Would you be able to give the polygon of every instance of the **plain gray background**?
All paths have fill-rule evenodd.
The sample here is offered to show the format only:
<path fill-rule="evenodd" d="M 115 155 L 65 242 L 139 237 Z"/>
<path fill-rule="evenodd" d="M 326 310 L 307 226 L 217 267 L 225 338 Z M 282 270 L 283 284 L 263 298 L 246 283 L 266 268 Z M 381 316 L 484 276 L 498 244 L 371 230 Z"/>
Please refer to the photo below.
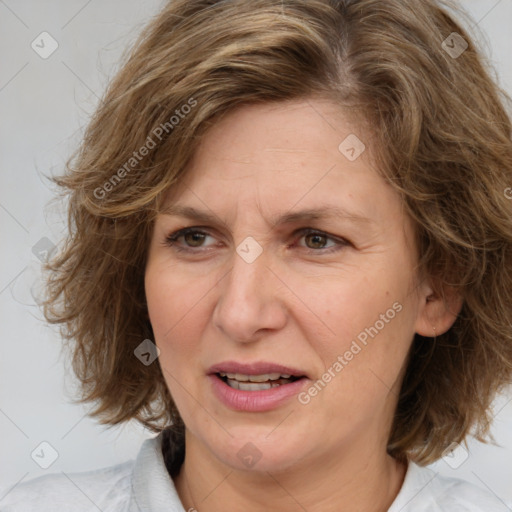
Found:
<path fill-rule="evenodd" d="M 0 0 L 0 222 L 2 237 L 0 260 L 0 323 L 2 331 L 2 354 L 0 361 L 0 486 L 4 487 L 50 472 L 87 470 L 114 464 L 135 457 L 142 440 L 152 435 L 133 423 L 109 431 L 86 416 L 87 407 L 70 404 L 75 384 L 66 359 L 60 355 L 60 341 L 56 330 L 45 325 L 36 303 L 41 257 L 62 237 L 65 216 L 59 203 L 48 203 L 56 196 L 42 175 L 59 174 L 79 140 L 82 130 L 115 69 L 122 51 L 133 42 L 139 31 L 164 3 L 159 0 Z M 512 393 L 496 400 L 493 434 L 500 447 L 471 442 L 468 455 L 459 448 L 451 459 L 440 461 L 433 466 L 443 474 L 465 478 L 494 492 L 504 499 L 512 500 Z M 512 0 L 468 0 L 461 3 L 474 16 L 473 28 L 482 32 L 480 44 L 495 70 L 502 86 L 512 93 Z M 58 44 L 56 52 L 43 59 L 30 45 L 34 40 L 43 56 L 55 44 L 43 32 L 47 32 Z M 43 469 L 31 458 L 32 453 L 45 455 L 38 460 L 44 464 L 57 457 L 49 469 Z"/>

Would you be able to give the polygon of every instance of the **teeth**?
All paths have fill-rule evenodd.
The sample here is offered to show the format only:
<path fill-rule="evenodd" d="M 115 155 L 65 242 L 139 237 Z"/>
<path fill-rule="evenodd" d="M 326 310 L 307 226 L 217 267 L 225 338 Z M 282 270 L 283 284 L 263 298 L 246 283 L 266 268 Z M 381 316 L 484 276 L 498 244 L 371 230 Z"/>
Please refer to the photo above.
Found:
<path fill-rule="evenodd" d="M 287 379 L 292 376 L 289 374 L 284 374 L 274 373 L 258 375 L 246 375 L 235 373 L 227 373 L 219 372 L 220 377 L 226 377 L 229 379 L 235 380 L 239 382 L 250 382 L 261 383 L 269 381 L 273 381 L 278 380 L 282 378 Z"/>
<path fill-rule="evenodd" d="M 228 378 L 227 384 L 234 389 L 246 391 L 252 391 L 267 390 L 278 386 L 281 384 L 267 382 L 263 383 L 244 382 L 240 382 L 236 380 L 232 380 Z"/>
<path fill-rule="evenodd" d="M 271 380 L 277 380 L 282 376 L 278 373 L 269 373 L 271 374 L 254 375 L 248 376 L 248 380 L 252 382 L 265 382 Z"/>

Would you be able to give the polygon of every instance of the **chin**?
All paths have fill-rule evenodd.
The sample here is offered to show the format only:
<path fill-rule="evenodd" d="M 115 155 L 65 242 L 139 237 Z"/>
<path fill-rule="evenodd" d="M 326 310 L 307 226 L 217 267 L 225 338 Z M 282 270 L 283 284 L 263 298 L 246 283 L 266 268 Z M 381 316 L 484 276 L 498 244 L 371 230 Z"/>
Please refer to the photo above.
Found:
<path fill-rule="evenodd" d="M 226 465 L 237 471 L 268 472 L 278 472 L 287 470 L 299 462 L 307 453 L 307 448 L 304 444 L 304 435 L 298 435 L 292 436 L 290 432 L 284 431 L 279 434 L 267 429 L 250 430 L 245 427 L 243 433 L 236 433 L 231 430 L 233 437 L 223 442 L 215 442 L 209 447 L 216 458 Z"/>

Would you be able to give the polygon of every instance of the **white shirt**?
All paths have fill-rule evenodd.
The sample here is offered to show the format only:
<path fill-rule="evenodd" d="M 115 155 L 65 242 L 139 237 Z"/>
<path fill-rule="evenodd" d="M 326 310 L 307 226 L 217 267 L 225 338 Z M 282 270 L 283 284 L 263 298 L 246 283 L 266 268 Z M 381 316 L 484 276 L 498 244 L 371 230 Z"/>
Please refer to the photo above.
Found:
<path fill-rule="evenodd" d="M 186 512 L 180 500 L 173 482 L 167 471 L 161 450 L 161 435 L 144 441 L 136 460 L 97 470 L 79 473 L 52 473 L 12 487 L 0 490 L 0 512 L 115 512 Z M 461 480 L 443 477 L 428 468 L 409 463 L 403 486 L 388 512 L 512 512 L 512 504 L 507 505 L 491 493 Z"/>

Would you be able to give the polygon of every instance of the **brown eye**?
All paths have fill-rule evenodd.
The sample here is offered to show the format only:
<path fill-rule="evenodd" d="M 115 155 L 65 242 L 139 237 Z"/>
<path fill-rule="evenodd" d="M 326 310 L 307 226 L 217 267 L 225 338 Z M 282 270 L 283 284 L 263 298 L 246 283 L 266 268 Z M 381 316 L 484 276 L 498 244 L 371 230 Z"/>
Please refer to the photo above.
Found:
<path fill-rule="evenodd" d="M 311 254 L 323 255 L 341 250 L 351 245 L 348 240 L 338 237 L 333 236 L 327 233 L 309 228 L 305 228 L 297 231 L 300 235 L 298 245 L 302 249 L 307 251 Z"/>
<path fill-rule="evenodd" d="M 176 251 L 193 251 L 197 248 L 202 250 L 211 249 L 212 244 L 207 245 L 207 239 L 209 238 L 214 239 L 211 235 L 201 230 L 193 228 L 185 228 L 167 236 L 165 240 L 166 245 L 173 247 Z"/>
<path fill-rule="evenodd" d="M 306 247 L 313 249 L 320 249 L 324 248 L 328 238 L 327 236 L 319 233 L 311 233 L 306 235 L 305 234 Z"/>
<path fill-rule="evenodd" d="M 192 231 L 182 235 L 185 242 L 188 246 L 193 247 L 200 247 L 204 241 L 206 235 L 204 233 L 196 231 Z"/>

